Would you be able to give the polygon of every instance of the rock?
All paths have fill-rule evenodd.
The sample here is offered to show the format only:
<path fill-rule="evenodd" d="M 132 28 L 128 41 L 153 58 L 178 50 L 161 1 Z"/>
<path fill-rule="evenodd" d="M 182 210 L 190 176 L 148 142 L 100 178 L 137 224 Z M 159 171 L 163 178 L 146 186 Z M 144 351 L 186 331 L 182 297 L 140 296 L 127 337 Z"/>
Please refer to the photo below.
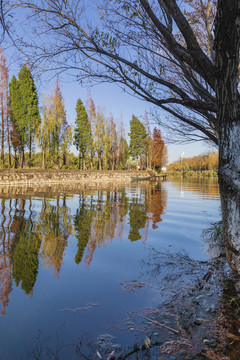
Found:
<path fill-rule="evenodd" d="M 97 339 L 96 345 L 97 345 L 98 350 L 100 353 L 109 354 L 114 350 L 119 351 L 121 350 L 121 346 L 120 345 L 115 343 L 116 340 L 117 339 L 109 334 L 102 334 L 104 335 L 100 335 Z"/>

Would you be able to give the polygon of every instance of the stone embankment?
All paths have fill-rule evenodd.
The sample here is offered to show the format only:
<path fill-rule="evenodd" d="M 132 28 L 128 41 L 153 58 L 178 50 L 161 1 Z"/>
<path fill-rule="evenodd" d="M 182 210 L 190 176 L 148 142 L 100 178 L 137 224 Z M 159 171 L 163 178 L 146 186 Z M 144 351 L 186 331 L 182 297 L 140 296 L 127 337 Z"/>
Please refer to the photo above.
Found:
<path fill-rule="evenodd" d="M 62 183 L 68 184 L 71 183 L 82 183 L 87 184 L 103 182 L 131 182 L 132 177 L 146 177 L 150 175 L 146 171 L 117 171 L 102 171 L 94 170 L 90 171 L 72 170 L 48 170 L 26 169 L 22 170 L 18 169 L 16 170 L 0 169 L 0 185 L 6 185 L 33 184 L 40 185 Z"/>

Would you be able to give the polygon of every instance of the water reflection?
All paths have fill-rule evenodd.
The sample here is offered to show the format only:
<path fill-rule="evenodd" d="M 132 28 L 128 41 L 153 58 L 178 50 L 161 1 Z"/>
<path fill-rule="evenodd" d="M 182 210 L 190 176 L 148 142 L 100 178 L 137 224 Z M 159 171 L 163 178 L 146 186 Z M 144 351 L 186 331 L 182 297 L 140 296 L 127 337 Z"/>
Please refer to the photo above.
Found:
<path fill-rule="evenodd" d="M 37 279 L 40 263 L 46 268 L 51 269 L 57 278 L 59 277 L 68 243 L 69 238 L 76 240 L 77 248 L 74 261 L 78 265 L 84 262 L 85 266 L 89 267 L 92 261 L 94 253 L 98 247 L 105 246 L 115 238 L 122 239 L 125 228 L 128 232 L 127 238 L 131 241 L 141 240 L 146 242 L 149 228 L 156 229 L 162 220 L 162 215 L 167 204 L 167 191 L 158 183 L 154 185 L 150 184 L 133 185 L 128 188 L 115 188 L 87 189 L 79 186 L 71 189 L 66 187 L 62 190 L 58 188 L 44 189 L 23 187 L 19 188 L 0 188 L 2 195 L 0 217 L 0 237 L 1 241 L 0 266 L 0 301 L 2 305 L 2 314 L 4 314 L 9 301 L 9 297 L 13 287 L 13 281 L 18 286 L 28 295 L 33 295 L 33 290 Z"/>
<path fill-rule="evenodd" d="M 205 196 L 209 200 L 218 200 L 220 197 L 218 182 L 218 179 L 213 177 L 206 178 L 184 177 L 178 178 L 180 177 L 175 177 L 171 178 L 171 184 L 180 191 L 180 196 L 184 198 L 184 192 L 186 191 L 190 191 L 197 194 L 201 194 L 201 196 L 207 195 Z"/>

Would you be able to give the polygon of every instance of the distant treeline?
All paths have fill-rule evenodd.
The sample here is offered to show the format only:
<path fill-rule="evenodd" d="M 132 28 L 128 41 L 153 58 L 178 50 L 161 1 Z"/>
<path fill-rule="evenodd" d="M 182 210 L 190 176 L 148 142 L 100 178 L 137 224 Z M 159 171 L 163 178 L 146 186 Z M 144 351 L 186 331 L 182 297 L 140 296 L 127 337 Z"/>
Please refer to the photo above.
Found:
<path fill-rule="evenodd" d="M 0 47 L 0 146 L 1 168 L 17 168 L 32 167 L 48 169 L 55 168 L 103 169 L 146 168 L 160 169 L 167 161 L 167 150 L 161 135 L 160 130 L 155 128 L 151 135 L 146 113 L 144 124 L 134 115 L 130 121 L 130 143 L 127 142 L 123 122 L 117 124 L 112 114 L 108 114 L 101 108 L 95 105 L 89 93 L 85 107 L 81 99 L 77 99 L 75 124 L 71 127 L 68 121 L 64 103 L 59 83 L 56 80 L 54 90 L 43 97 L 41 112 L 39 109 L 37 89 L 28 65 L 24 65 L 19 72 L 17 77 L 13 76 L 8 84 L 8 70 L 3 52 Z M 78 155 L 74 155 L 72 145 L 76 148 Z"/>
<path fill-rule="evenodd" d="M 170 171 L 181 171 L 187 173 L 185 172 L 194 171 L 206 171 L 208 170 L 216 172 L 218 169 L 218 153 L 216 152 L 211 152 L 211 153 L 199 155 L 200 156 L 195 156 L 190 158 L 186 158 L 182 157 L 177 161 L 169 165 L 168 164 L 167 170 Z"/>

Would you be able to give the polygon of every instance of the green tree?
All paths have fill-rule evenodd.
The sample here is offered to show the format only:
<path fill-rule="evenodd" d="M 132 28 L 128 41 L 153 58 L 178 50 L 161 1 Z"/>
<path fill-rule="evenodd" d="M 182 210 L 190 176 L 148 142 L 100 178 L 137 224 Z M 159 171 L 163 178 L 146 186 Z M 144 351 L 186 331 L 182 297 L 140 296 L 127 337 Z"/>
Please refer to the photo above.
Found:
<path fill-rule="evenodd" d="M 94 121 L 96 118 L 96 108 L 93 100 L 90 93 L 88 93 L 88 99 L 87 97 L 86 107 L 89 118 L 89 120 L 91 128 L 91 132 L 93 135 L 93 131 Z M 93 160 L 95 152 L 94 148 L 93 141 L 92 142 L 90 148 L 89 154 L 90 152 L 90 156 L 91 170 L 93 167 Z"/>
<path fill-rule="evenodd" d="M 24 152 L 27 136 L 27 125 L 25 119 L 26 111 L 23 100 L 21 92 L 19 86 L 19 84 L 15 76 L 13 76 L 9 85 L 10 95 L 10 111 L 11 121 L 13 122 L 14 126 L 15 134 L 17 135 L 20 154 L 20 166 L 22 169 L 24 162 Z"/>
<path fill-rule="evenodd" d="M 22 120 L 26 122 L 26 144 L 29 149 L 29 167 L 31 164 L 32 150 L 34 138 L 36 132 L 40 123 L 40 118 L 38 104 L 38 98 L 35 84 L 33 78 L 29 69 L 27 65 L 24 65 L 18 74 L 18 78 L 19 88 L 22 98 L 23 104 L 25 108 L 24 117 Z"/>
<path fill-rule="evenodd" d="M 129 135 L 130 137 L 130 144 L 129 149 L 130 155 L 134 158 L 132 159 L 137 159 L 137 167 L 138 165 L 139 159 L 142 155 L 146 153 L 148 135 L 144 126 L 137 117 L 133 115 L 131 120 L 130 123 L 130 131 Z"/>
<path fill-rule="evenodd" d="M 68 157 L 69 153 L 69 147 L 71 146 L 72 142 L 72 130 L 71 126 L 67 125 L 64 128 L 64 130 L 62 140 L 62 144 L 61 148 L 63 163 L 64 166 L 67 165 L 67 161 L 69 163 Z"/>
<path fill-rule="evenodd" d="M 83 170 L 85 170 L 86 165 L 85 164 L 85 158 L 87 151 L 87 150 L 91 148 L 92 141 L 91 130 L 91 126 L 88 117 L 88 115 L 82 102 L 80 98 L 79 100 L 78 98 L 76 108 L 77 117 L 75 121 L 74 142 L 78 151 L 79 151 L 79 170 L 80 168 L 80 157 L 81 155 L 82 159 Z"/>

